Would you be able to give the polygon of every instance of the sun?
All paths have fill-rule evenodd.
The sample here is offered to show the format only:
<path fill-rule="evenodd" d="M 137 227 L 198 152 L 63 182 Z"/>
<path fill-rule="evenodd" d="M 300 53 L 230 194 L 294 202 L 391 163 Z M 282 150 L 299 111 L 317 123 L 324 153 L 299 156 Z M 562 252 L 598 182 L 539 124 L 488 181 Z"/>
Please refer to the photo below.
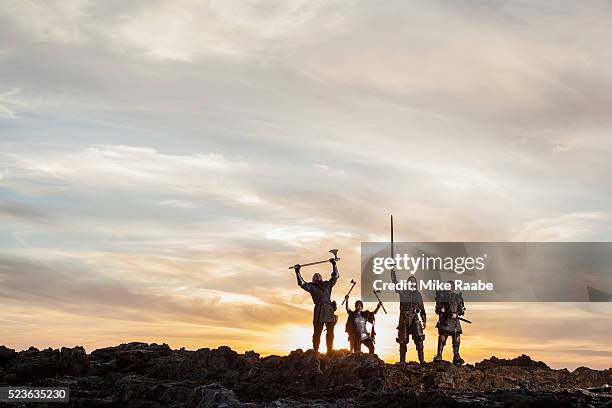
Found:
<path fill-rule="evenodd" d="M 312 339 L 313 329 L 311 325 L 298 325 L 290 324 L 281 326 L 277 330 L 276 340 L 272 346 L 280 352 L 286 353 L 299 348 L 306 350 L 312 348 Z M 336 324 L 334 330 L 334 349 L 348 349 L 349 347 L 347 335 L 344 330 L 344 324 Z M 325 338 L 326 332 L 324 331 L 321 336 L 321 340 L 320 351 L 325 351 Z"/>

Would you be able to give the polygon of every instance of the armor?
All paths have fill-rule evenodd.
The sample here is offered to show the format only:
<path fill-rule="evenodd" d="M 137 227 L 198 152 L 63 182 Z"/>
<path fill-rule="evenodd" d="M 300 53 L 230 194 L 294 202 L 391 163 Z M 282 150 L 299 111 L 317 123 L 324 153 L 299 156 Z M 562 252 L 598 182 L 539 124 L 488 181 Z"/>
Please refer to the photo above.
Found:
<path fill-rule="evenodd" d="M 356 332 L 356 336 L 359 336 L 360 340 L 365 340 L 369 338 L 370 337 L 366 327 L 367 319 L 364 317 L 359 313 L 360 314 L 355 314 L 354 321 Z"/>
<path fill-rule="evenodd" d="M 457 293 L 444 291 L 436 293 L 436 312 L 439 316 L 439 320 L 436 326 L 438 329 L 439 334 L 455 336 L 462 334 L 462 330 L 460 320 L 452 317 L 453 315 L 462 316 L 465 310 L 463 298 L 461 293 L 457 294 Z"/>
<path fill-rule="evenodd" d="M 424 336 L 423 325 L 426 320 L 426 314 L 421 294 L 417 291 L 404 291 L 400 293 L 400 312 L 399 323 L 397 327 L 398 331 L 397 343 L 408 343 L 408 336 L 412 334 L 414 341 L 424 341 Z"/>
<path fill-rule="evenodd" d="M 396 339 L 400 346 L 400 362 L 404 363 L 407 350 L 407 344 L 411 335 L 418 353 L 419 363 L 424 363 L 424 348 L 423 343 L 425 338 L 424 329 L 426 322 L 426 313 L 421 293 L 417 290 L 396 290 L 400 297 L 400 312 L 398 326 L 397 325 L 398 335 Z M 396 283 L 397 279 L 393 270 L 392 273 L 392 281 Z M 416 279 L 412 278 L 415 283 L 416 285 Z"/>
<path fill-rule="evenodd" d="M 346 309 L 348 315 L 345 330 L 348 334 L 352 351 L 357 352 L 361 351 L 361 344 L 365 344 L 372 354 L 374 351 L 374 343 L 376 334 L 374 326 L 375 322 L 375 314 L 377 313 L 379 306 L 373 311 L 365 310 L 358 312 L 350 310 L 347 304 Z M 368 333 L 367 328 L 367 324 L 369 321 L 372 325 L 371 333 Z"/>
<path fill-rule="evenodd" d="M 460 348 L 460 340 L 462 332 L 461 324 L 458 316 L 464 315 L 465 307 L 461 293 L 456 293 L 452 291 L 441 291 L 436 293 L 436 312 L 439 316 L 439 320 L 436 326 L 438 329 L 438 347 L 436 356 L 434 357 L 434 361 L 442 361 L 442 353 L 448 336 L 452 337 L 453 357 L 453 364 L 460 365 L 465 362 L 461 357 L 459 352 Z"/>

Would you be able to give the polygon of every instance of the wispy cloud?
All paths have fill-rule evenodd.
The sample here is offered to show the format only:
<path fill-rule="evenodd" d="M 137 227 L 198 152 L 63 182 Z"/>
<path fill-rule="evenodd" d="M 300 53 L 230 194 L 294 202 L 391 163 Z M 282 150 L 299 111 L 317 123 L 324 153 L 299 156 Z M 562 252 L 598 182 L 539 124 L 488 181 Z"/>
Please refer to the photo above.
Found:
<path fill-rule="evenodd" d="M 84 26 L 88 15 L 85 9 L 90 2 L 86 0 L 54 0 L 47 2 L 24 2 L 16 0 L 9 0 L 3 6 L 0 16 L 10 23 L 14 25 L 37 41 L 48 41 L 62 43 L 79 43 L 85 40 Z"/>
<path fill-rule="evenodd" d="M 232 196 L 237 200 L 243 196 L 240 191 L 233 191 L 226 179 L 219 180 L 220 175 L 244 172 L 248 169 L 248 163 L 239 160 L 231 161 L 221 155 L 212 153 L 208 154 L 181 155 L 163 154 L 152 148 L 121 145 L 106 145 L 90 147 L 82 150 L 70 151 L 48 151 L 21 153 L 4 153 L 0 154 L 7 172 L 11 177 L 26 178 L 47 178 L 56 179 L 72 185 L 121 188 L 142 191 L 174 192 L 188 194 Z"/>
<path fill-rule="evenodd" d="M 119 2 L 100 4 L 85 0 L 57 0 L 44 3 L 9 1 L 0 15 L 21 32 L 30 36 L 35 41 L 79 45 L 89 45 L 94 44 L 123 55 L 134 54 L 155 59 L 193 62 L 196 58 L 212 54 L 230 57 L 246 57 L 270 48 L 287 49 L 310 42 L 315 38 L 324 38 L 326 33 L 342 25 L 347 7 L 351 5 L 351 1 L 330 2 L 297 0 L 285 1 L 272 0 L 260 1 L 217 1 L 201 2 L 190 0 L 147 2 L 135 2 L 129 5 Z"/>
<path fill-rule="evenodd" d="M 27 103 L 19 98 L 19 89 L 17 88 L 7 89 L 0 87 L 0 119 L 13 119 L 17 118 L 18 112 L 27 108 Z"/>
<path fill-rule="evenodd" d="M 549 218 L 531 221 L 522 227 L 516 234 L 515 239 L 519 241 L 607 241 L 612 234 L 612 229 L 610 229 L 612 222 L 612 214 L 605 212 L 581 212 L 577 213 L 566 214 L 559 217 Z"/>

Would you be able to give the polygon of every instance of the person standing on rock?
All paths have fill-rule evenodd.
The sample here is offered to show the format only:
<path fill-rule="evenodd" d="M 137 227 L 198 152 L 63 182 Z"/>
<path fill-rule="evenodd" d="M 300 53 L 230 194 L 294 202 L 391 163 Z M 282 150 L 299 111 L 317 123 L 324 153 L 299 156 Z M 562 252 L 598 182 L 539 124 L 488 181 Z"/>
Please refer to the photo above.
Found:
<path fill-rule="evenodd" d="M 464 360 L 460 356 L 459 352 L 460 344 L 460 339 L 462 332 L 459 316 L 463 316 L 465 309 L 464 302 L 462 297 L 462 293 L 455 293 L 454 289 L 446 291 L 440 291 L 436 293 L 436 313 L 440 317 L 437 326 L 439 335 L 438 340 L 437 355 L 433 358 L 433 362 L 442 361 L 442 354 L 448 336 L 451 336 L 453 349 L 453 364 L 458 365 L 464 364 Z M 453 281 L 448 281 L 451 285 L 453 289 Z"/>
<path fill-rule="evenodd" d="M 317 273 L 313 275 L 312 282 L 305 282 L 300 273 L 300 265 L 296 264 L 294 267 L 296 273 L 297 283 L 301 288 L 310 293 L 314 304 L 313 319 L 313 331 L 312 342 L 314 351 L 318 351 L 322 332 L 324 325 L 326 330 L 326 340 L 327 352 L 329 353 L 333 350 L 334 328 L 337 318 L 335 314 L 336 306 L 336 302 L 331 300 L 331 293 L 333 287 L 336 283 L 339 276 L 335 258 L 331 258 L 329 261 L 332 265 L 331 279 L 323 282 L 321 274 Z"/>
<path fill-rule="evenodd" d="M 374 354 L 375 331 L 374 326 L 375 316 L 382 304 L 380 301 L 374 311 L 363 310 L 363 303 L 360 299 L 355 302 L 355 310 L 351 311 L 348 306 L 349 302 L 349 297 L 348 293 L 345 297 L 345 306 L 348 316 L 345 329 L 349 336 L 349 342 L 351 346 L 351 350 L 358 355 L 361 351 L 361 345 L 364 344 L 368 349 L 370 354 Z M 371 334 L 366 328 L 368 322 L 372 324 Z"/>
<path fill-rule="evenodd" d="M 399 322 L 397 327 L 398 333 L 396 340 L 399 344 L 400 362 L 402 364 L 406 362 L 407 345 L 409 341 L 409 337 L 412 336 L 417 352 L 420 364 L 425 364 L 424 353 L 424 342 L 425 336 L 424 332 L 426 325 L 426 313 L 421 293 L 418 290 L 416 278 L 413 276 L 408 277 L 408 290 L 396 290 L 400 297 L 400 309 Z M 391 278 L 393 283 L 397 284 L 398 282 L 395 270 L 391 269 Z"/>

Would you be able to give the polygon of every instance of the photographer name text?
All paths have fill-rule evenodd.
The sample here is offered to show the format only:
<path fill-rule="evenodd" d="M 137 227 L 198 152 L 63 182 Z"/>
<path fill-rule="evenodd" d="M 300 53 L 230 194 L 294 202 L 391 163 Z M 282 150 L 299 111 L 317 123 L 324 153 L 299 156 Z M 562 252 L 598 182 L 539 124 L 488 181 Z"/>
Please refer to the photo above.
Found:
<path fill-rule="evenodd" d="M 380 280 L 374 280 L 372 284 L 373 289 L 377 291 L 404 291 L 408 290 L 412 291 L 416 290 L 433 291 L 447 291 L 451 290 L 460 291 L 494 291 L 494 284 L 490 282 L 484 282 L 480 280 L 473 282 L 468 282 L 458 279 L 454 280 L 451 282 L 447 282 L 434 279 L 430 280 L 422 280 L 417 283 L 417 282 L 406 280 L 400 280 L 395 283 L 393 282 L 387 282 Z"/>

